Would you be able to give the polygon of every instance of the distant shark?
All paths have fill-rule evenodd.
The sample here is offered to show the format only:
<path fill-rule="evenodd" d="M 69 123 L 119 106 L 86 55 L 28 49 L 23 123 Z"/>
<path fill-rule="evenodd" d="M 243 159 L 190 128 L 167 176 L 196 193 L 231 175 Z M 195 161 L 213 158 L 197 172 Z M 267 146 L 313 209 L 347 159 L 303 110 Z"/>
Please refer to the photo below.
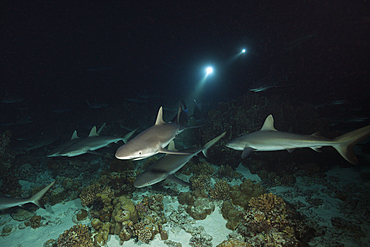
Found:
<path fill-rule="evenodd" d="M 2 210 L 18 206 L 22 206 L 28 203 L 32 203 L 36 205 L 41 208 L 45 209 L 44 205 L 40 202 L 41 199 L 45 194 L 55 183 L 55 181 L 53 181 L 53 182 L 37 193 L 31 197 L 29 198 L 22 198 L 10 197 L 2 195 L 0 195 L 0 210 Z"/>
<path fill-rule="evenodd" d="M 57 140 L 59 138 L 55 136 L 43 136 L 43 137 L 34 143 L 32 144 L 34 145 L 27 147 L 29 146 L 22 148 L 27 152 L 28 152 L 32 150 L 47 146 L 51 144 Z"/>
<path fill-rule="evenodd" d="M 96 125 L 91 130 L 89 136 L 83 139 L 80 139 L 75 142 L 73 142 L 62 150 L 60 151 L 58 156 L 63 156 L 72 157 L 80 155 L 87 153 L 99 155 L 101 154 L 95 151 L 96 150 L 105 147 L 112 143 L 116 143 L 122 140 L 125 144 L 129 138 L 133 135 L 136 129 L 132 131 L 126 135 L 122 138 L 118 137 L 99 136 L 96 131 Z M 72 141 L 77 138 L 72 137 L 71 141 Z"/>
<path fill-rule="evenodd" d="M 207 150 L 223 137 L 225 136 L 226 132 L 215 138 L 207 143 L 203 147 L 195 148 L 190 148 L 181 151 L 189 153 L 188 155 L 176 155 L 168 154 L 164 156 L 158 160 L 153 164 L 145 171 L 138 176 L 137 177 L 134 183 L 135 187 L 139 188 L 152 185 L 162 181 L 166 179 L 175 182 L 184 186 L 189 186 L 189 183 L 176 178 L 173 174 L 183 167 L 190 159 L 196 155 L 201 152 L 207 157 Z M 169 146 L 169 150 L 177 151 L 174 146 L 174 142 L 172 141 Z"/>
<path fill-rule="evenodd" d="M 321 147 L 326 146 L 331 146 L 337 150 L 345 160 L 353 164 L 357 164 L 358 161 L 353 152 L 352 147 L 357 143 L 370 135 L 370 125 L 339 136 L 332 140 L 324 138 L 315 133 L 312 135 L 302 135 L 291 133 L 277 131 L 274 127 L 273 115 L 269 115 L 266 119 L 260 131 L 258 131 L 244 135 L 229 142 L 226 146 L 233 149 L 243 151 L 242 158 L 246 158 L 252 151 L 269 151 L 286 150 L 290 152 L 297 148 L 310 148 L 318 152 Z"/>
<path fill-rule="evenodd" d="M 2 100 L 3 103 L 11 104 L 12 103 L 20 102 L 24 100 L 24 98 L 14 95 L 9 94 L 6 90 L 6 94 Z"/>
<path fill-rule="evenodd" d="M 283 79 L 280 79 L 272 75 L 269 75 L 261 79 L 254 84 L 249 88 L 249 91 L 254 92 L 256 93 L 265 91 L 272 88 L 283 87 L 291 85 L 289 84 L 280 85 L 279 83 L 283 81 Z M 286 81 L 286 78 L 285 79 Z"/>
<path fill-rule="evenodd" d="M 75 130 L 72 135 L 71 139 L 68 141 L 60 145 L 56 148 L 51 151 L 47 156 L 48 157 L 55 157 L 59 156 L 60 152 L 64 150 L 66 148 L 70 146 L 80 140 L 78 136 L 77 131 Z M 105 122 L 99 129 L 97 132 L 98 136 L 99 135 L 101 131 L 102 131 L 106 124 Z"/>
<path fill-rule="evenodd" d="M 179 121 L 181 114 L 181 107 L 179 108 L 178 117 L 176 123 L 171 122 L 166 124 L 163 120 L 163 110 L 160 106 L 155 124 L 151 127 L 143 131 L 117 150 L 115 155 L 117 159 L 127 159 L 138 160 L 150 157 L 158 153 L 165 153 L 182 155 L 189 154 L 189 153 L 168 150 L 164 149 L 175 137 L 175 136 L 185 129 L 180 129 Z"/>

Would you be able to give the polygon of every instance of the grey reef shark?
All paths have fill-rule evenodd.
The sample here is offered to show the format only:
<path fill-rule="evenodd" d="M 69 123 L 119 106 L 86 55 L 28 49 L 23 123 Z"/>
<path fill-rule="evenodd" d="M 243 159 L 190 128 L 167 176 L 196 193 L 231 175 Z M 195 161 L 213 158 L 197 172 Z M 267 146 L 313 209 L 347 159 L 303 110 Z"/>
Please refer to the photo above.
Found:
<path fill-rule="evenodd" d="M 174 122 L 165 123 L 163 120 L 163 110 L 161 106 L 159 109 L 156 120 L 155 124 L 151 127 L 145 130 L 139 134 L 122 146 L 116 151 L 115 156 L 117 159 L 121 159 L 128 160 L 126 159 L 137 160 L 144 159 L 159 153 L 173 154 L 182 155 L 187 155 L 191 153 L 167 150 L 165 148 L 176 136 L 178 134 L 187 128 L 180 124 L 180 119 L 182 109 L 180 105 L 177 116 L 177 120 Z"/>
<path fill-rule="evenodd" d="M 96 125 L 91 130 L 89 136 L 85 138 L 81 139 L 77 136 L 77 132 L 75 131 L 72 136 L 71 140 L 63 144 L 56 149 L 51 152 L 48 156 L 49 157 L 61 156 L 72 157 L 88 153 L 98 155 L 102 155 L 95 151 L 99 149 L 107 146 L 113 143 L 116 143 L 122 140 L 125 144 L 129 138 L 133 135 L 136 129 L 132 131 L 123 137 L 119 137 L 101 136 L 96 132 Z"/>
<path fill-rule="evenodd" d="M 364 127 L 339 136 L 331 140 L 322 137 L 317 133 L 310 135 L 302 135 L 291 133 L 277 131 L 274 127 L 274 120 L 272 115 L 269 115 L 266 119 L 261 129 L 258 131 L 244 135 L 233 140 L 226 144 L 226 146 L 235 150 L 239 150 L 243 151 L 242 158 L 246 158 L 252 151 L 269 151 L 286 150 L 290 152 L 294 151 L 297 148 L 310 148 L 320 153 L 320 148 L 324 146 L 330 146 L 336 149 L 342 157 L 352 164 L 357 164 L 358 161 L 352 149 L 353 146 L 370 135 L 370 125 Z"/>
<path fill-rule="evenodd" d="M 201 152 L 203 152 L 204 156 L 207 157 L 207 150 L 223 137 L 225 136 L 226 132 L 224 132 L 201 147 L 182 150 L 180 151 L 190 153 L 186 155 L 179 155 L 167 154 L 159 159 L 154 163 L 146 170 L 137 177 L 134 183 L 135 187 L 139 188 L 152 185 L 165 180 L 169 180 L 184 186 L 189 186 L 189 183 L 181 180 L 174 176 L 173 174 L 183 167 L 190 159 L 197 155 Z M 176 151 L 173 140 L 169 145 L 169 150 Z"/>
<path fill-rule="evenodd" d="M 31 197 L 27 198 L 7 197 L 9 196 L 0 195 L 0 210 L 5 210 L 5 209 L 14 207 L 18 206 L 22 206 L 29 203 L 32 203 L 36 205 L 41 208 L 45 209 L 44 205 L 40 202 L 41 199 L 46 193 L 55 183 L 55 181 L 54 181 Z"/>
<path fill-rule="evenodd" d="M 80 140 L 80 138 L 79 138 L 76 130 L 75 130 L 72 135 L 71 139 L 68 141 L 60 145 L 56 148 L 51 151 L 47 156 L 48 157 L 58 157 L 60 153 L 61 152 L 66 148 L 70 146 Z M 106 123 L 104 123 L 97 132 L 98 136 L 104 127 L 105 127 Z"/>

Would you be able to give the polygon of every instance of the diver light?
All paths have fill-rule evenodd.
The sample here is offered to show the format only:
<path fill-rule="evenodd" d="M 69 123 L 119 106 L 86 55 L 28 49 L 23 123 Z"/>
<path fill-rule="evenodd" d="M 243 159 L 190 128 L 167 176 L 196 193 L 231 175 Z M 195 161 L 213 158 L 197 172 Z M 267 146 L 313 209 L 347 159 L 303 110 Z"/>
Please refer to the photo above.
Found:
<path fill-rule="evenodd" d="M 206 75 L 208 75 L 212 73 L 213 72 L 213 68 L 211 67 L 207 67 L 206 70 Z"/>

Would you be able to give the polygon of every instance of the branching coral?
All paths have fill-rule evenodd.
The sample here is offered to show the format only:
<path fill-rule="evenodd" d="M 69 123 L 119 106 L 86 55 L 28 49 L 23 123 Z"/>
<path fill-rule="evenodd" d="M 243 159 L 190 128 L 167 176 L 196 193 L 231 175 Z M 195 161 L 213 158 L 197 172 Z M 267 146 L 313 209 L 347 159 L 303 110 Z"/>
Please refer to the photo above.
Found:
<path fill-rule="evenodd" d="M 141 242 L 147 243 L 150 241 L 149 240 L 153 239 L 156 234 L 162 231 L 162 227 L 153 223 L 148 220 L 144 220 L 134 225 L 135 233 L 135 234 Z"/>
<path fill-rule="evenodd" d="M 81 203 L 84 206 L 88 205 L 94 202 L 96 198 L 96 194 L 101 192 L 101 186 L 99 183 L 95 183 L 97 184 L 90 185 L 83 189 L 80 195 Z"/>
<path fill-rule="evenodd" d="M 58 239 L 57 243 L 57 247 L 77 247 L 81 246 L 92 247 L 94 246 L 93 241 L 90 234 L 89 228 L 85 225 L 74 225 L 73 227 L 68 230 L 65 231 Z"/>
<path fill-rule="evenodd" d="M 189 171 L 194 174 L 211 175 L 214 173 L 214 169 L 209 163 L 205 161 L 202 161 L 196 164 L 194 163 L 190 166 L 189 167 Z"/>
<path fill-rule="evenodd" d="M 109 200 L 111 200 L 107 198 L 112 198 L 114 195 L 114 193 L 109 186 L 103 186 L 102 187 L 100 183 L 95 183 L 95 184 L 87 186 L 87 187 L 83 189 L 80 195 L 81 203 L 84 206 L 92 204 L 94 201 L 100 198 L 104 204 L 110 204 Z"/>
<path fill-rule="evenodd" d="M 279 197 L 271 193 L 267 194 L 264 194 L 259 197 L 253 197 L 249 202 L 249 206 L 253 207 L 267 214 L 270 214 L 273 210 L 274 208 L 274 211 L 279 211 L 279 213 L 284 214 L 285 214 L 286 209 L 284 201 Z"/>
<path fill-rule="evenodd" d="M 195 190 L 197 188 L 201 189 L 200 190 L 204 189 L 209 190 L 210 186 L 210 176 L 208 175 L 198 174 L 200 175 L 195 175 L 190 178 L 191 185 L 193 190 Z"/>
<path fill-rule="evenodd" d="M 299 242 L 303 239 L 306 241 L 314 236 L 312 233 L 312 229 L 305 225 L 303 220 L 294 216 L 294 212 L 289 209 L 289 214 L 287 213 L 288 209 L 287 205 L 285 204 L 283 200 L 270 193 L 271 194 L 264 194 L 257 198 L 252 198 L 249 204 L 249 208 L 241 214 L 242 218 L 237 228 L 237 232 L 244 236 L 246 243 L 267 246 L 298 246 L 303 243 Z"/>
<path fill-rule="evenodd" d="M 30 220 L 30 226 L 34 229 L 35 229 L 41 226 L 41 218 L 42 220 L 41 216 L 38 216 L 37 215 L 33 216 Z"/>
<path fill-rule="evenodd" d="M 239 176 L 239 174 L 235 171 L 234 171 L 230 165 L 226 165 L 226 166 L 221 165 L 221 166 L 217 172 L 218 179 L 219 178 L 225 178 L 232 179 Z"/>
<path fill-rule="evenodd" d="M 210 197 L 215 200 L 228 200 L 230 195 L 230 185 L 225 181 L 221 180 L 215 183 L 214 189 L 211 189 L 209 195 L 210 193 Z"/>

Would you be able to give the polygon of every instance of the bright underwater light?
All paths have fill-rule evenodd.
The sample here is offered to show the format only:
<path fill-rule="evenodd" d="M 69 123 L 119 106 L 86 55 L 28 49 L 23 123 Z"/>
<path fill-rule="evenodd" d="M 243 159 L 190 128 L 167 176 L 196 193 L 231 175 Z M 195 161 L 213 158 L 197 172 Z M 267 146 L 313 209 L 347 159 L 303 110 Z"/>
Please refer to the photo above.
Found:
<path fill-rule="evenodd" d="M 246 49 L 242 49 L 241 53 L 245 53 L 246 51 Z"/>
<path fill-rule="evenodd" d="M 206 75 L 208 75 L 212 73 L 213 72 L 213 68 L 211 67 L 207 67 L 206 70 Z"/>

